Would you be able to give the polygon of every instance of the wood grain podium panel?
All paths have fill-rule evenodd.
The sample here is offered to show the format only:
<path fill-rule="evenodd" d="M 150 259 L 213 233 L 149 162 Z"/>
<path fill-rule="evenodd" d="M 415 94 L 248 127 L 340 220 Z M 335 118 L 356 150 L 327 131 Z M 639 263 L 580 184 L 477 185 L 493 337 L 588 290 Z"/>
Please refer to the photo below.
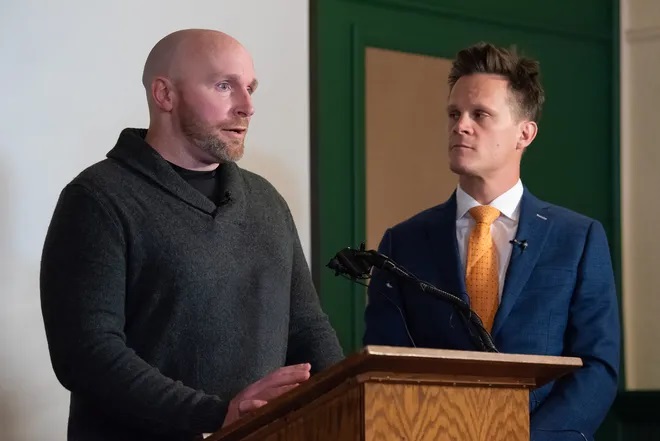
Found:
<path fill-rule="evenodd" d="M 360 385 L 356 385 L 345 393 L 302 415 L 287 428 L 287 441 L 309 441 L 313 440 L 326 441 L 362 441 L 362 395 Z"/>
<path fill-rule="evenodd" d="M 265 426 L 250 436 L 240 439 L 246 441 L 356 441 L 363 440 L 362 436 L 363 430 L 363 415 L 361 411 L 363 404 L 362 385 L 355 382 L 347 382 L 327 396 L 320 397 L 307 404 L 306 409 L 294 412 L 270 425 Z"/>
<path fill-rule="evenodd" d="M 286 441 L 287 437 L 286 436 L 286 430 L 282 430 L 271 434 L 264 437 L 259 438 L 263 441 Z M 254 437 L 253 437 L 249 439 L 254 439 Z"/>
<path fill-rule="evenodd" d="M 528 394 L 526 390 L 500 388 L 472 387 L 420 384 L 365 383 L 365 441 L 387 441 L 391 440 L 422 441 L 518 441 L 529 440 Z"/>

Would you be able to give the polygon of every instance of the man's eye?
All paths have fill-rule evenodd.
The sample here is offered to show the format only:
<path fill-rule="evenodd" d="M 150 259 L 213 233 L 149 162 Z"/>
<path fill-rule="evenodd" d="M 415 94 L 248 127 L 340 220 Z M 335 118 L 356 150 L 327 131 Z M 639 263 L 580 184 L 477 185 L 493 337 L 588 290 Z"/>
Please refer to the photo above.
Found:
<path fill-rule="evenodd" d="M 216 87 L 219 89 L 217 90 L 226 91 L 232 90 L 230 84 L 226 82 L 221 82 L 223 83 L 219 83 Z"/>

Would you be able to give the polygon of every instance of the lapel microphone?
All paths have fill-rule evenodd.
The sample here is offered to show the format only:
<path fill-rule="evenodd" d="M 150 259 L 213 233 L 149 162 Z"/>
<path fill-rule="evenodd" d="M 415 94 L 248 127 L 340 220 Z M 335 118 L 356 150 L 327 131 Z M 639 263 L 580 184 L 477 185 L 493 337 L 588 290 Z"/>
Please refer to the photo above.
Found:
<path fill-rule="evenodd" d="M 527 248 L 528 244 L 527 240 L 521 240 L 513 239 L 509 241 L 512 245 L 514 245 L 518 247 L 523 251 Z"/>

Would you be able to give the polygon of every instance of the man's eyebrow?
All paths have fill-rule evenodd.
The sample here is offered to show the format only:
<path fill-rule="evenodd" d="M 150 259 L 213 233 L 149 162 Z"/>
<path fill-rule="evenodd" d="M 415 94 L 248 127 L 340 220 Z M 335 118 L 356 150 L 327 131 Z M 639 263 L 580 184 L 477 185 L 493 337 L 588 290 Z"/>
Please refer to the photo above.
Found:
<path fill-rule="evenodd" d="M 476 105 L 470 107 L 474 110 L 476 110 L 483 111 L 488 113 L 493 114 L 497 113 L 496 109 L 482 104 L 474 104 Z M 458 106 L 454 104 L 451 104 L 447 106 L 447 112 L 450 112 L 459 110 Z"/>

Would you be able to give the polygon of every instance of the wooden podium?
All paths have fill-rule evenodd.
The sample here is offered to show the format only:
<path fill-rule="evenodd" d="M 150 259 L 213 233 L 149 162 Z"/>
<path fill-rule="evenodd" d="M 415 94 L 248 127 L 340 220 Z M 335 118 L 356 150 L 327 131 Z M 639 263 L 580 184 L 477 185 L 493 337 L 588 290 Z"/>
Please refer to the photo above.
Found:
<path fill-rule="evenodd" d="M 580 358 L 574 358 L 373 346 L 367 346 L 361 351 L 350 356 L 258 410 L 253 414 L 208 437 L 206 441 L 244 440 L 249 441 L 405 441 L 516 441 L 529 440 L 529 391 L 583 366 Z"/>

